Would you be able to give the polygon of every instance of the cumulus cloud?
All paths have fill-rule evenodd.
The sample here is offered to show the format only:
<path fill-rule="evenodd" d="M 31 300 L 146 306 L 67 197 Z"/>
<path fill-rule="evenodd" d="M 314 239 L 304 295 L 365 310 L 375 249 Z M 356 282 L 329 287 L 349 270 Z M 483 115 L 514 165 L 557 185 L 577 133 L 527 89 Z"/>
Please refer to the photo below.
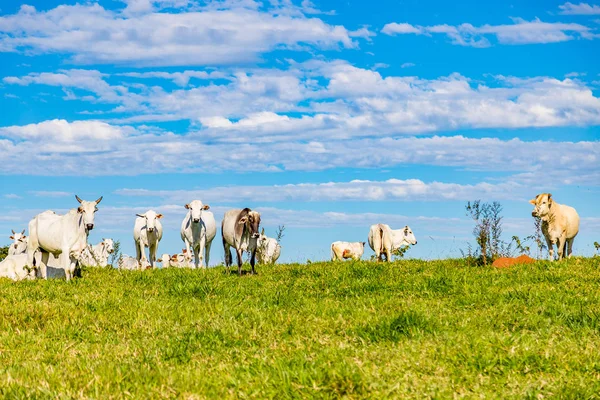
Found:
<path fill-rule="evenodd" d="M 294 50 L 307 46 L 329 49 L 357 47 L 357 43 L 354 38 L 368 38 L 372 33 L 363 28 L 356 31 L 351 31 L 342 26 L 330 25 L 318 18 L 280 12 L 278 8 L 262 10 L 250 7 L 232 7 L 230 2 L 222 2 L 223 7 L 209 7 L 193 10 L 187 8 L 189 1 L 170 1 L 126 0 L 127 5 L 122 14 L 105 9 L 97 3 L 71 6 L 63 5 L 47 11 L 39 11 L 31 6 L 22 6 L 18 13 L 0 17 L 0 52 L 57 53 L 72 55 L 71 62 L 101 64 L 108 63 L 140 65 L 215 65 L 258 60 L 261 54 L 281 48 Z M 177 13 L 157 12 L 164 7 L 176 7 L 182 9 Z"/>
<path fill-rule="evenodd" d="M 562 23 L 558 22 L 552 23 L 544 22 L 538 19 L 530 21 L 519 18 L 513 18 L 513 24 L 508 25 L 490 25 L 476 26 L 466 23 L 455 26 L 445 24 L 432 26 L 416 26 L 406 23 L 390 23 L 383 26 L 382 33 L 389 35 L 410 34 L 425 35 L 444 34 L 453 44 L 474 47 L 491 47 L 490 37 L 494 37 L 498 43 L 512 45 L 535 44 L 563 42 L 578 38 L 591 39 L 599 37 L 591 28 L 584 25 L 573 23 Z"/>
<path fill-rule="evenodd" d="M 560 14 L 569 15 L 600 15 L 600 5 L 591 5 L 587 3 L 583 3 L 575 4 L 568 2 L 562 5 L 559 5 L 559 9 L 561 10 Z"/>

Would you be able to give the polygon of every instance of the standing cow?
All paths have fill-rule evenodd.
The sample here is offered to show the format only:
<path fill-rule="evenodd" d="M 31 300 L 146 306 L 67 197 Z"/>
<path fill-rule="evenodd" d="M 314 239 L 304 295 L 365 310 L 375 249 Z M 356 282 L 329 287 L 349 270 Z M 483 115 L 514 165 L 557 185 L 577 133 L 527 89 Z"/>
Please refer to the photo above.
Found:
<path fill-rule="evenodd" d="M 230 251 L 230 247 L 234 248 L 237 254 L 238 270 L 239 275 L 241 276 L 242 258 L 242 253 L 248 250 L 251 254 L 250 262 L 252 270 L 252 274 L 255 274 L 255 259 L 257 247 L 257 240 L 259 237 L 259 227 L 261 218 L 259 213 L 248 208 L 242 209 L 234 209 L 226 212 L 222 222 L 222 237 L 225 255 L 225 261 L 228 272 L 232 261 L 232 256 Z"/>
<path fill-rule="evenodd" d="M 133 233 L 136 251 L 136 258 L 142 270 L 145 262 L 149 262 L 150 268 L 153 268 L 159 243 L 162 238 L 163 230 L 162 225 L 159 220 L 162 216 L 162 214 L 158 214 L 152 210 L 148 210 L 145 214 L 137 214 Z M 149 250 L 149 259 L 146 258 L 145 250 L 146 246 Z"/>
<path fill-rule="evenodd" d="M 13 241 L 8 250 L 8 255 L 13 255 L 22 254 L 27 251 L 27 236 L 23 233 L 25 233 L 25 229 L 20 233 L 16 233 L 13 229 L 10 237 Z"/>
<path fill-rule="evenodd" d="M 391 256 L 392 252 L 404 245 L 416 245 L 417 241 L 412 231 L 408 225 L 401 229 L 393 230 L 387 224 L 375 224 L 370 227 L 368 238 L 369 245 L 374 252 L 377 260 L 382 262 L 382 255 L 385 254 L 387 261 L 391 261 Z"/>
<path fill-rule="evenodd" d="M 77 209 L 71 209 L 66 215 L 59 215 L 49 210 L 39 214 L 29 222 L 29 239 L 27 248 L 28 266 L 34 266 L 34 256 L 36 251 L 41 251 L 42 255 L 38 273 L 47 280 L 47 264 L 50 252 L 56 257 L 60 255 L 60 266 L 65 272 L 67 282 L 72 278 L 79 258 L 82 252 L 87 246 L 87 236 L 94 226 L 94 216 L 102 197 L 92 202 L 83 200 L 75 196 L 80 205 Z"/>
<path fill-rule="evenodd" d="M 204 267 L 208 266 L 209 262 L 210 250 L 213 240 L 216 235 L 216 223 L 212 212 L 207 211 L 211 206 L 205 205 L 199 200 L 195 200 L 184 206 L 189 210 L 182 222 L 180 231 L 181 237 L 186 246 L 187 254 L 191 255 L 190 248 L 192 249 L 194 256 L 194 264 L 195 268 Z M 204 255 L 205 263 L 202 261 Z"/>
<path fill-rule="evenodd" d="M 572 207 L 554 202 L 550 193 L 543 193 L 536 196 L 536 198 L 529 201 L 535 207 L 532 212 L 532 216 L 540 218 L 542 222 L 541 228 L 547 243 L 549 254 L 549 258 L 552 262 L 554 258 L 554 253 L 553 246 L 556 245 L 558 252 L 558 260 L 562 259 L 565 251 L 570 258 L 574 239 L 578 233 L 580 219 L 576 210 Z"/>

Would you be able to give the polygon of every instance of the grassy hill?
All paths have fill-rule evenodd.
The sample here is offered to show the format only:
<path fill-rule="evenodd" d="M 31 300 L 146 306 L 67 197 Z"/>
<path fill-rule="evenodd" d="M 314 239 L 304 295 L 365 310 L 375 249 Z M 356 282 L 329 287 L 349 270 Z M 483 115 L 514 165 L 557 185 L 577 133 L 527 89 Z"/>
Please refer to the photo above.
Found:
<path fill-rule="evenodd" d="M 83 277 L 70 283 L 54 280 L 15 283 L 0 279 L 0 395 L 5 398 L 327 398 L 467 397 L 518 398 L 554 395 L 571 398 L 595 398 L 600 391 L 600 259 L 573 259 L 557 263 L 542 262 L 508 270 L 466 267 L 461 260 L 426 261 L 410 260 L 386 264 L 363 262 L 296 264 L 258 267 L 258 276 L 224 275 L 222 268 L 205 271 L 177 269 L 134 272 L 105 269 L 84 269 Z"/>

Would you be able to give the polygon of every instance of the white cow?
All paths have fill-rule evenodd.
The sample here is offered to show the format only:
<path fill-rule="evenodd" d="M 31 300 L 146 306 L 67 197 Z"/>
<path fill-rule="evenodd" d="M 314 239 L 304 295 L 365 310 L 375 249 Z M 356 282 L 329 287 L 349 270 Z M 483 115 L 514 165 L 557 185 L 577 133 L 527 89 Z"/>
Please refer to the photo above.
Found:
<path fill-rule="evenodd" d="M 558 252 L 558 260 L 562 259 L 566 248 L 566 253 L 570 257 L 572 253 L 572 246 L 575 238 L 578 233 L 580 219 L 576 210 L 572 207 L 559 204 L 552 200 L 552 195 L 548 193 L 543 193 L 536 196 L 536 198 L 529 201 L 535 207 L 531 216 L 538 217 L 542 220 L 542 231 L 546 240 L 549 252 L 549 259 L 554 261 L 554 253 L 553 246 L 556 245 Z"/>
<path fill-rule="evenodd" d="M 194 200 L 184 207 L 189 210 L 182 222 L 180 231 L 181 237 L 185 244 L 187 252 L 191 257 L 190 247 L 193 252 L 195 268 L 204 267 L 209 265 L 210 250 L 213 240 L 216 235 L 216 224 L 213 212 L 207 211 L 211 206 L 205 205 L 199 200 Z M 203 256 L 206 261 L 203 263 Z"/>
<path fill-rule="evenodd" d="M 105 239 L 103 238 L 101 242 L 93 246 L 89 245 L 86 248 L 82 253 L 80 261 L 83 265 L 95 267 L 106 267 L 108 264 L 108 259 L 110 254 L 114 253 L 114 243 L 112 239 Z"/>
<path fill-rule="evenodd" d="M 259 264 L 274 264 L 280 256 L 281 248 L 280 244 L 278 243 L 276 239 L 267 237 L 264 232 L 264 227 L 258 239 L 257 249 L 256 253 Z"/>
<path fill-rule="evenodd" d="M 171 256 L 166 253 L 162 255 L 161 260 L 163 268 L 175 267 L 178 268 L 188 268 L 192 266 L 192 258 L 191 254 L 187 253 L 187 249 L 182 249 L 182 253 L 174 254 Z"/>
<path fill-rule="evenodd" d="M 364 248 L 365 242 L 349 242 L 337 241 L 332 243 L 331 248 L 331 253 L 332 261 L 341 260 L 351 258 L 354 260 L 358 260 L 361 259 L 364 252 Z"/>
<path fill-rule="evenodd" d="M 145 269 L 150 266 L 145 259 L 142 265 L 135 257 L 131 257 L 127 255 L 121 255 L 119 258 L 117 263 L 120 270 L 136 270 Z"/>
<path fill-rule="evenodd" d="M 30 280 L 35 279 L 35 269 L 28 267 L 28 255 L 24 253 L 7 256 L 0 264 L 0 277 L 6 277 L 11 279 L 15 281 L 26 279 Z"/>
<path fill-rule="evenodd" d="M 102 197 L 92 202 L 83 200 L 75 196 L 80 205 L 77 209 L 71 209 L 66 215 L 59 215 L 49 210 L 39 214 L 29 222 L 29 238 L 27 252 L 29 266 L 34 266 L 34 256 L 36 251 L 41 251 L 42 257 L 39 267 L 39 275 L 47 280 L 47 265 L 50 252 L 56 257 L 60 255 L 60 268 L 64 269 L 66 280 L 69 281 L 73 276 L 77 263 L 82 251 L 87 247 L 87 239 L 89 232 L 94 226 L 94 216 Z"/>
<path fill-rule="evenodd" d="M 257 240 L 260 235 L 259 228 L 261 217 L 259 213 L 248 208 L 242 209 L 235 209 L 227 211 L 224 216 L 222 223 L 222 238 L 225 255 L 225 263 L 228 271 L 233 261 L 230 249 L 232 246 L 237 252 L 238 273 L 241 277 L 242 256 L 244 251 L 249 251 L 251 254 L 250 262 L 252 270 L 252 274 L 255 274 L 255 260 L 257 245 Z"/>
<path fill-rule="evenodd" d="M 136 257 L 140 264 L 140 268 L 142 268 L 144 259 L 148 261 L 151 267 L 153 269 L 159 242 L 162 238 L 163 230 L 162 225 L 159 220 L 162 216 L 162 214 L 157 214 L 154 210 L 149 210 L 143 214 L 137 214 L 133 232 L 136 250 Z M 145 249 L 147 246 L 149 250 L 149 259 L 146 258 Z"/>
<path fill-rule="evenodd" d="M 13 255 L 25 253 L 27 250 L 27 236 L 25 236 L 25 229 L 21 233 L 17 233 L 12 229 L 12 234 L 10 237 L 13 241 L 8 250 L 8 255 Z"/>
<path fill-rule="evenodd" d="M 373 250 L 378 261 L 382 261 L 382 255 L 385 254 L 387 261 L 391 261 L 391 256 L 392 252 L 404 245 L 416 245 L 417 241 L 412 231 L 408 225 L 401 229 L 393 230 L 387 224 L 376 224 L 371 226 L 368 237 L 368 241 L 371 248 Z"/>

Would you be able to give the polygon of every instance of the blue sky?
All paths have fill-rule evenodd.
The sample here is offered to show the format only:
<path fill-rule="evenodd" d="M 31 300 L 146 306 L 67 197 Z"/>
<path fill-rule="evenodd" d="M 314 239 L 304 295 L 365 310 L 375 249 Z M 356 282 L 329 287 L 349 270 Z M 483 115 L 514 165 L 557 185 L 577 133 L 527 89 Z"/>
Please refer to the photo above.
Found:
<path fill-rule="evenodd" d="M 227 209 L 248 206 L 260 211 L 267 234 L 274 235 L 278 225 L 286 225 L 281 262 L 329 258 L 329 245 L 334 240 L 365 241 L 370 224 L 383 222 L 399 228 L 410 224 L 419 242 L 408 254 L 413 257 L 434 258 L 458 256 L 471 240 L 472 222 L 465 216 L 464 205 L 468 200 L 500 201 L 504 208 L 506 238 L 532 234 L 531 206 L 526 202 L 540 192 L 551 192 L 556 201 L 576 207 L 583 220 L 573 251 L 590 256 L 599 231 L 600 135 L 600 3 L 572 3 L 561 1 L 492 2 L 398 1 L 365 2 L 136 0 L 76 1 L 0 2 L 0 228 L 2 244 L 9 242 L 10 229 L 22 230 L 36 213 L 48 209 L 60 212 L 76 206 L 74 194 L 89 200 L 104 196 L 90 240 L 93 244 L 106 236 L 121 241 L 125 253 L 134 254 L 132 232 L 135 214 L 151 208 L 164 214 L 165 233 L 158 252 L 174 253 L 182 248 L 178 227 L 185 214 L 184 204 L 196 198 L 210 204 L 218 220 Z M 213 263 L 224 259 L 219 236 L 212 250 Z"/>

